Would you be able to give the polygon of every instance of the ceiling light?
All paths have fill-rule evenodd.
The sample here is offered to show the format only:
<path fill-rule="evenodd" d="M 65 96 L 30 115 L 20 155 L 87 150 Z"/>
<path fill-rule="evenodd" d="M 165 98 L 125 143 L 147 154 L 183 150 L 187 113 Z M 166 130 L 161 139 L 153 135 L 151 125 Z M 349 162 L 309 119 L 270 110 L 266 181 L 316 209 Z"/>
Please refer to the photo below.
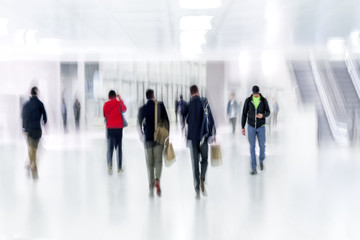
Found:
<path fill-rule="evenodd" d="M 335 54 L 340 54 L 344 53 L 345 49 L 345 40 L 343 38 L 337 37 L 333 37 L 335 38 L 329 38 L 329 40 L 327 42 L 327 48 L 330 53 Z"/>
<path fill-rule="evenodd" d="M 41 38 L 39 45 L 41 53 L 48 54 L 61 54 L 62 52 L 61 45 L 60 47 L 61 41 L 60 39 L 52 38 L 43 38 L 42 40 Z"/>
<path fill-rule="evenodd" d="M 9 20 L 7 19 L 0 18 L 0 36 L 7 36 L 8 34 L 8 24 Z"/>
<path fill-rule="evenodd" d="M 180 23 L 180 29 L 183 30 L 210 30 L 212 27 L 211 22 L 213 18 L 213 16 L 185 16 L 181 18 Z"/>
<path fill-rule="evenodd" d="M 179 4 L 181 8 L 194 9 L 208 9 L 221 7 L 222 3 L 221 4 L 221 0 L 179 0 Z"/>
<path fill-rule="evenodd" d="M 189 55 L 199 54 L 202 53 L 202 45 L 207 42 L 206 41 L 205 36 L 207 32 L 208 31 L 203 30 L 201 31 L 183 31 L 181 34 L 180 40 L 181 46 L 181 50 L 182 54 Z"/>

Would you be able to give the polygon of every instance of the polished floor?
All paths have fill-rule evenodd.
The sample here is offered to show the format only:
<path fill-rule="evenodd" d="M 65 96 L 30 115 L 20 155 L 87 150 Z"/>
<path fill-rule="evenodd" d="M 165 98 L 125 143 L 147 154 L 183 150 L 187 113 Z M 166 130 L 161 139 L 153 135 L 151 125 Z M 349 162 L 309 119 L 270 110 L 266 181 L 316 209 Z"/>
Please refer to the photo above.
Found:
<path fill-rule="evenodd" d="M 359 147 L 341 148 L 318 148 L 311 128 L 297 127 L 300 122 L 279 126 L 268 133 L 265 171 L 253 177 L 249 173 L 249 152 L 247 139 L 238 133 L 233 137 L 228 127 L 219 128 L 218 138 L 223 151 L 223 166 L 215 168 L 209 166 L 207 178 L 207 196 L 196 197 L 193 187 L 190 155 L 178 130 L 172 130 L 172 139 L 177 157 L 176 163 L 163 169 L 162 184 L 163 196 L 148 197 L 147 180 L 144 150 L 134 129 L 130 127 L 124 131 L 124 172 L 108 175 L 105 156 L 106 152 L 105 136 L 103 131 L 90 131 L 77 134 L 45 134 L 39 152 L 39 163 L 38 178 L 34 180 L 31 173 L 24 168 L 26 158 L 26 145 L 22 138 L 16 141 L 0 140 L 0 239 L 179 239 L 353 239 L 360 239 L 360 191 L 360 174 Z"/>

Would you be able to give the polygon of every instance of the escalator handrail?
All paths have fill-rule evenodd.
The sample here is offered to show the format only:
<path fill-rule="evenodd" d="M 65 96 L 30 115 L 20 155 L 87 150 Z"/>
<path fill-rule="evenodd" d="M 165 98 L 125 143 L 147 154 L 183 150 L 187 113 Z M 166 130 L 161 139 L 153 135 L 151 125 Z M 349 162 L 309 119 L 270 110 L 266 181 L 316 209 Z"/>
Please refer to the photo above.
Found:
<path fill-rule="evenodd" d="M 340 116 L 334 112 L 338 112 L 332 107 L 340 103 L 336 101 L 330 101 L 331 97 L 329 97 L 326 92 L 325 87 L 320 76 L 320 72 L 317 66 L 314 56 L 310 53 L 310 64 L 316 85 L 318 89 L 320 99 L 324 108 L 325 113 L 329 123 L 330 128 L 336 142 L 341 145 L 348 146 L 350 142 L 349 140 L 348 131 L 346 124 L 346 122 L 338 121 L 336 116 Z M 340 106 L 336 110 L 344 109 Z M 333 78 L 329 80 L 333 83 Z M 341 99 L 336 99 L 339 100 Z"/>
<path fill-rule="evenodd" d="M 351 58 L 349 52 L 346 52 L 345 58 L 345 62 L 347 67 L 348 72 L 350 76 L 356 91 L 359 98 L 360 100 L 360 74 L 357 70 L 352 59 Z"/>

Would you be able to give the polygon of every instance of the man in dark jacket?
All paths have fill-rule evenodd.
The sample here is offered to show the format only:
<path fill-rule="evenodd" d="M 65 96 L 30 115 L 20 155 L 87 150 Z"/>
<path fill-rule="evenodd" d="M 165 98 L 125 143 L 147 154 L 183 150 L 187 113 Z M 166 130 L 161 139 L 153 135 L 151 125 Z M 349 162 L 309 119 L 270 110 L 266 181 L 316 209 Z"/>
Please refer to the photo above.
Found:
<path fill-rule="evenodd" d="M 245 129 L 246 120 L 248 123 L 248 139 L 250 144 L 251 162 L 251 167 L 252 169 L 251 174 L 253 175 L 257 174 L 256 165 L 257 167 L 255 149 L 256 136 L 257 136 L 260 149 L 260 160 L 259 158 L 260 165 L 260 169 L 263 170 L 264 168 L 263 162 L 265 158 L 265 145 L 266 139 L 265 122 L 265 118 L 270 115 L 270 111 L 268 101 L 260 94 L 260 90 L 258 86 L 253 86 L 253 94 L 245 100 L 242 116 L 242 135 L 246 136 Z"/>
<path fill-rule="evenodd" d="M 184 109 L 182 113 L 184 118 L 187 119 L 188 129 L 187 137 L 191 155 L 195 190 L 198 195 L 201 187 L 202 193 L 205 193 L 205 188 L 204 184 L 205 180 L 208 163 L 208 142 L 212 136 L 214 136 L 216 132 L 214 121 L 209 104 L 205 98 L 200 98 L 198 88 L 195 84 L 190 88 L 191 98 L 189 102 Z M 201 173 L 199 167 L 199 162 L 201 165 Z M 200 155 L 201 157 L 201 163 L 200 160 Z"/>
<path fill-rule="evenodd" d="M 43 104 L 38 98 L 38 88 L 34 86 L 31 90 L 31 95 L 30 100 L 25 103 L 22 110 L 23 130 L 27 137 L 28 149 L 29 158 L 30 162 L 30 166 L 33 171 L 37 170 L 36 158 L 36 154 L 39 142 L 42 135 L 41 123 L 41 117 L 45 125 L 47 122 L 47 117 L 45 109 Z"/>
<path fill-rule="evenodd" d="M 138 116 L 138 122 L 140 137 L 144 143 L 148 174 L 150 195 L 154 194 L 153 193 L 153 188 L 156 187 L 157 193 L 159 196 L 161 195 L 160 180 L 162 169 L 162 154 L 165 146 L 154 141 L 155 123 L 155 102 L 154 91 L 151 89 L 147 89 L 146 94 L 147 102 L 139 109 Z M 163 121 L 165 129 L 169 130 L 170 125 L 166 109 L 162 102 L 158 102 L 158 123 Z"/>

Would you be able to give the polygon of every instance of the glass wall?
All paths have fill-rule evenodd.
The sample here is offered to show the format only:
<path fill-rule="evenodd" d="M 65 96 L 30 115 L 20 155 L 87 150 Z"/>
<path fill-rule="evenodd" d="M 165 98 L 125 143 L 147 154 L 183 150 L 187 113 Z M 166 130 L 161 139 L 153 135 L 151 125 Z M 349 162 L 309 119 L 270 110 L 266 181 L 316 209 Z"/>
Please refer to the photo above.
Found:
<path fill-rule="evenodd" d="M 148 62 L 144 61 L 128 62 L 111 62 L 85 63 L 85 80 L 87 111 L 86 115 L 87 119 L 87 123 L 91 126 L 103 126 L 102 106 L 108 99 L 108 92 L 112 89 L 121 95 L 128 109 L 126 116 L 130 125 L 135 125 L 138 108 L 146 102 L 145 95 L 146 89 L 150 88 L 154 90 L 156 99 L 163 101 L 168 111 L 170 120 L 175 120 L 175 102 L 182 94 L 187 102 L 190 99 L 189 88 L 192 84 L 198 84 L 201 94 L 205 94 L 205 85 L 206 77 L 205 62 L 184 62 L 174 61 L 168 62 L 154 61 Z"/>

